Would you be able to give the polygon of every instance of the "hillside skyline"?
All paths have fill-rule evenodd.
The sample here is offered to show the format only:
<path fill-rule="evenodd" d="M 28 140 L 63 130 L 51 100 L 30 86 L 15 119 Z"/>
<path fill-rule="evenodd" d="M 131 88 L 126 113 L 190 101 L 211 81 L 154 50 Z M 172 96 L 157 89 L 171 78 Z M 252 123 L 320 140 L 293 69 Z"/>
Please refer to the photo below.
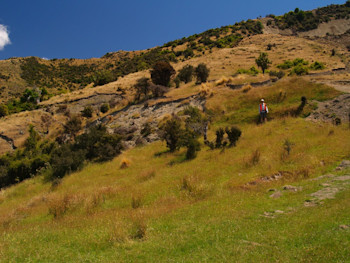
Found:
<path fill-rule="evenodd" d="M 269 14 L 281 15 L 298 7 L 303 10 L 309 10 L 332 4 L 342 4 L 346 1 L 297 1 L 285 3 L 274 0 L 270 0 L 263 3 L 256 1 L 248 1 L 237 3 L 230 3 L 224 0 L 214 5 L 208 1 L 195 1 L 189 4 L 184 1 L 179 1 L 174 4 L 164 3 L 157 0 L 146 3 L 137 0 L 133 5 L 107 0 L 95 4 L 92 0 L 84 1 L 84 7 L 81 1 L 74 2 L 64 1 L 57 3 L 49 3 L 39 0 L 35 4 L 21 1 L 3 3 L 0 13 L 0 60 L 12 57 L 20 57 L 35 56 L 48 59 L 57 58 L 83 58 L 100 57 L 107 53 L 122 50 L 132 51 L 146 49 L 162 45 L 166 42 L 199 33 L 212 28 L 233 24 L 242 20 L 253 19 L 260 16 L 264 17 Z"/>

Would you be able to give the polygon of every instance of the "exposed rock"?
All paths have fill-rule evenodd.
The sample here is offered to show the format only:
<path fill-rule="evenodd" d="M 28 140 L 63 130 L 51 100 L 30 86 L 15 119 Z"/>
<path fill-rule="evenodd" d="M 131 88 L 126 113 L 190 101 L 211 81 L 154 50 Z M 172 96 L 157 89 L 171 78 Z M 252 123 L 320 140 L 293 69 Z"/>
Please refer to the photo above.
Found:
<path fill-rule="evenodd" d="M 291 191 L 296 192 L 302 190 L 302 187 L 297 187 L 289 185 L 287 185 L 283 187 L 283 190 L 287 191 Z"/>
<path fill-rule="evenodd" d="M 346 175 L 344 176 L 340 176 L 333 179 L 333 181 L 349 181 L 350 179 L 350 175 Z"/>
<path fill-rule="evenodd" d="M 340 121 L 344 123 L 345 123 L 349 122 L 350 106 L 350 94 L 344 94 L 339 96 L 335 99 L 331 101 L 322 102 L 318 102 L 317 101 L 318 107 L 309 117 L 306 118 L 309 120 L 329 122 L 336 123 L 336 121 Z"/>
<path fill-rule="evenodd" d="M 340 171 L 345 169 L 350 168 L 350 160 L 343 160 L 340 165 L 335 169 L 338 171 Z"/>
<path fill-rule="evenodd" d="M 333 199 L 335 198 L 336 193 L 340 192 L 339 191 L 339 188 L 333 187 L 327 187 L 325 188 L 320 190 L 310 195 L 313 197 L 317 198 L 318 200 Z"/>
<path fill-rule="evenodd" d="M 278 191 L 276 192 L 271 195 L 270 194 L 270 198 L 278 199 L 279 198 L 283 195 L 282 194 L 280 191 Z"/>

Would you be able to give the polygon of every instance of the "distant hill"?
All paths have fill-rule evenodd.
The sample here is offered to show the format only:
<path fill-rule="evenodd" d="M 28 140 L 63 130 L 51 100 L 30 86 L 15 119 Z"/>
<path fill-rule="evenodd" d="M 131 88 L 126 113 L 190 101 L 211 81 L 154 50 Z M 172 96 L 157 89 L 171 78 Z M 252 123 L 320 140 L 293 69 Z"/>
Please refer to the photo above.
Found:
<path fill-rule="evenodd" d="M 45 60 L 37 57 L 17 58 L 12 58 L 0 61 L 0 103 L 9 101 L 13 98 L 21 96 L 25 89 L 29 87 L 46 88 L 49 93 L 54 95 L 68 92 L 82 88 L 92 83 L 96 85 L 102 85 L 115 80 L 122 76 L 150 68 L 156 61 L 165 60 L 172 62 L 177 62 L 204 55 L 221 48 L 232 48 L 245 38 L 253 35 L 271 32 L 292 35 L 299 34 L 303 36 L 320 36 L 314 32 L 323 25 L 322 36 L 332 39 L 334 27 L 341 28 L 335 34 L 344 36 L 346 46 L 350 46 L 348 42 L 350 25 L 349 21 L 350 11 L 350 1 L 342 5 L 332 5 L 311 11 L 304 11 L 297 9 L 281 16 L 270 15 L 266 18 L 244 21 L 227 26 L 208 30 L 202 33 L 169 42 L 160 47 L 156 47 L 149 50 L 128 52 L 124 51 L 106 53 L 102 58 L 83 59 L 57 59 Z M 330 24 L 338 20 L 342 26 L 336 26 L 324 27 L 324 24 Z M 344 44 L 344 41 L 338 41 L 334 43 Z"/>

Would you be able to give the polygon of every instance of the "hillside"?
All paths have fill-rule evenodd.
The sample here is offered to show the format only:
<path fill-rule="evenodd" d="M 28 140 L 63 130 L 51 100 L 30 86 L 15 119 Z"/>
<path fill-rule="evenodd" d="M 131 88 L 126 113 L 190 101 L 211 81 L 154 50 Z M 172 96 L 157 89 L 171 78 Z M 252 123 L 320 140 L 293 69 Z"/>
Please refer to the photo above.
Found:
<path fill-rule="evenodd" d="M 297 9 L 284 15 L 245 21 L 171 42 L 149 50 L 130 52 L 111 52 L 102 57 L 87 60 L 65 59 L 14 58 L 0 62 L 0 70 L 5 77 L 2 101 L 24 98 L 10 103 L 10 114 L 0 119 L 0 162 L 0 262 L 269 262 L 347 262 L 349 258 L 350 201 L 350 101 L 348 32 L 349 2 L 343 5 L 334 5 L 309 12 Z M 168 87 L 152 84 L 151 68 L 157 60 L 169 61 L 175 72 Z M 192 65 L 194 70 L 202 63 L 209 69 L 209 78 L 201 83 L 194 75 L 190 81 L 175 81 L 183 69 Z M 269 107 L 268 122 L 259 122 L 259 104 L 262 97 Z M 255 61 L 265 52 L 271 63 L 264 74 Z M 146 82 L 148 90 L 140 95 L 137 86 Z M 35 94 L 30 92 L 41 92 L 41 101 L 31 101 Z M 153 95 L 156 88 L 165 90 L 165 94 Z"/>

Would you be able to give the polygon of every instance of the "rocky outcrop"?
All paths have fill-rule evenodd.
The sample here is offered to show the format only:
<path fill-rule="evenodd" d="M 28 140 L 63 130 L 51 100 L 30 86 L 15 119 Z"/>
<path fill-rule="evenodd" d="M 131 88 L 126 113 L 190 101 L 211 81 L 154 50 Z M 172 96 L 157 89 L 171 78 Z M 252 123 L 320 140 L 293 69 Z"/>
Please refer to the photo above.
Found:
<path fill-rule="evenodd" d="M 147 105 L 147 102 L 143 104 L 133 105 L 128 106 L 120 110 L 113 112 L 89 125 L 87 128 L 93 125 L 97 125 L 101 123 L 106 125 L 110 133 L 118 133 L 124 135 L 127 147 L 133 147 L 138 144 L 147 143 L 159 140 L 159 137 L 157 132 L 159 121 L 166 116 L 176 114 L 189 106 L 197 107 L 201 110 L 205 110 L 205 100 L 198 95 L 195 95 L 171 101 L 163 101 L 151 105 Z M 145 131 L 146 124 L 148 131 Z"/>
<path fill-rule="evenodd" d="M 0 139 L 5 140 L 10 146 L 12 150 L 18 149 L 17 148 L 14 143 L 14 140 L 3 134 L 0 134 Z"/>

